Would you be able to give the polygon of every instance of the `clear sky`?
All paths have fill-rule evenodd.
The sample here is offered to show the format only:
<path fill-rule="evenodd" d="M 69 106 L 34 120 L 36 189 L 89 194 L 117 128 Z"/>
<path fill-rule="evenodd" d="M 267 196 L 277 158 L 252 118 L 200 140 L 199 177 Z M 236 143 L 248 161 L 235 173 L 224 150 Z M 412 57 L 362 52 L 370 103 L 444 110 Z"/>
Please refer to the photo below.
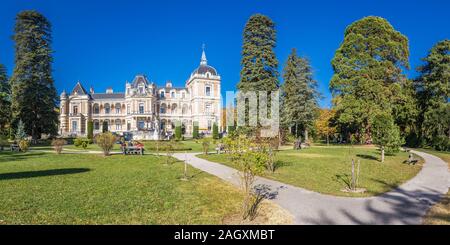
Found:
<path fill-rule="evenodd" d="M 335 51 L 341 43 L 346 26 L 363 17 L 373 15 L 384 17 L 399 31 L 408 37 L 410 42 L 410 62 L 413 69 L 420 64 L 420 60 L 436 42 L 450 37 L 450 1 L 443 0 L 403 1 L 386 0 L 344 1 L 226 0 L 219 1 L 185 0 L 146 1 L 139 0 L 2 0 L 0 7 L 0 62 L 7 66 L 8 72 L 12 73 L 14 61 L 14 44 L 11 39 L 16 15 L 19 11 L 33 9 L 37 10 L 46 16 L 53 25 L 54 75 L 56 86 L 59 92 L 65 89 L 70 91 L 79 79 L 87 89 L 92 85 L 97 92 L 104 92 L 107 87 L 112 86 L 115 91 L 124 91 L 125 81 L 131 81 L 137 73 L 146 74 L 149 79 L 161 85 L 167 80 L 172 80 L 175 86 L 182 86 L 192 71 L 200 64 L 201 46 L 205 43 L 209 64 L 215 67 L 222 77 L 222 91 L 233 90 L 239 78 L 242 31 L 247 20 L 253 13 L 262 13 L 272 18 L 276 24 L 278 41 L 276 51 L 280 64 L 284 65 L 291 48 L 295 47 L 301 55 L 309 57 L 315 70 L 315 77 L 319 82 L 319 88 L 324 97 L 320 102 L 321 106 L 329 107 L 331 96 L 327 85 L 332 75 L 331 60 Z M 415 76 L 414 71 L 409 71 L 410 78 Z"/>

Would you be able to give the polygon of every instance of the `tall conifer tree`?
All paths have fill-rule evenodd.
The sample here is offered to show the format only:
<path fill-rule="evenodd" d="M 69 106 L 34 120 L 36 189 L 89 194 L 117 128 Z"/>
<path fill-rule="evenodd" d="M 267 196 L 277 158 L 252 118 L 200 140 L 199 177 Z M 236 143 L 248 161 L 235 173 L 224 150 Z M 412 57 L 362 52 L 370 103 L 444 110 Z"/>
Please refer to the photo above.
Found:
<path fill-rule="evenodd" d="M 284 82 L 282 88 L 283 93 L 282 120 L 282 125 L 295 128 L 296 136 L 299 136 L 299 131 L 302 130 L 304 131 L 305 140 L 307 140 L 308 134 L 308 130 L 314 125 L 314 121 L 318 114 L 319 107 L 317 102 L 320 95 L 317 90 L 317 81 L 313 79 L 313 72 L 309 62 L 306 58 L 302 58 L 297 55 L 296 49 L 292 49 L 285 66 L 283 70 L 283 78 Z"/>
<path fill-rule="evenodd" d="M 428 144 L 432 143 L 440 138 L 445 141 L 445 137 L 450 150 L 450 103 L 449 105 L 450 93 L 450 40 L 447 39 L 439 42 L 432 48 L 427 56 L 423 59 L 424 64 L 417 69 L 420 73 L 420 76 L 416 79 L 415 83 L 419 96 L 420 113 L 419 122 L 422 137 Z"/>
<path fill-rule="evenodd" d="M 15 68 L 11 79 L 12 99 L 12 111 L 15 124 L 21 119 L 26 126 L 25 131 L 34 139 L 38 139 L 42 133 L 46 133 L 55 134 L 57 131 L 58 115 L 56 110 L 58 97 L 52 76 L 52 53 L 51 44 L 52 40 L 51 33 L 51 26 L 48 20 L 42 15 L 35 11 L 23 11 L 17 15 L 13 39 L 15 42 Z"/>
<path fill-rule="evenodd" d="M 6 74 L 6 69 L 1 63 L 0 65 L 0 134 L 6 134 L 5 129 L 6 131 L 6 126 L 10 124 L 11 110 L 10 106 L 11 104 L 10 87 L 8 81 L 7 72 Z"/>

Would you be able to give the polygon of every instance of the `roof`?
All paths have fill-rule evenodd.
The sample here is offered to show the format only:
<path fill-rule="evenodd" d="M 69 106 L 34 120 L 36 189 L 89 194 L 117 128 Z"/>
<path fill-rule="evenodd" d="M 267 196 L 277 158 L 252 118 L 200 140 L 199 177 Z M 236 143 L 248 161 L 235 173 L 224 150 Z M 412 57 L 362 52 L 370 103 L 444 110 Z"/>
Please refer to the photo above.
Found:
<path fill-rule="evenodd" d="M 125 94 L 123 93 L 95 93 L 90 96 L 95 100 L 104 99 L 123 99 L 125 98 Z"/>
<path fill-rule="evenodd" d="M 131 84 L 133 88 L 134 86 L 134 88 L 138 86 L 138 84 L 143 83 L 144 83 L 145 86 L 149 85 L 149 82 L 146 76 L 142 75 L 136 75 L 132 83 Z"/>
<path fill-rule="evenodd" d="M 74 88 L 73 89 L 71 93 L 71 95 L 75 95 L 75 93 L 79 95 L 85 95 L 89 94 L 87 92 L 80 82 L 78 81 Z"/>
<path fill-rule="evenodd" d="M 217 75 L 217 72 L 215 68 L 211 66 L 207 65 L 201 65 L 196 69 L 194 70 L 192 74 L 199 74 L 203 75 L 207 73 L 208 72 L 215 76 Z"/>

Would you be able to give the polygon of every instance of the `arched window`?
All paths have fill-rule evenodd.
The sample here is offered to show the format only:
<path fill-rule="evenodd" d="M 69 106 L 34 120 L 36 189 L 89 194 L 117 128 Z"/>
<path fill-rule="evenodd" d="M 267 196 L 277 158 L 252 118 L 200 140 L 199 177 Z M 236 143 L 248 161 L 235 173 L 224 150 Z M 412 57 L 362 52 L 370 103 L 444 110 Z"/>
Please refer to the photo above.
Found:
<path fill-rule="evenodd" d="M 171 109 L 172 114 L 176 114 L 177 112 L 177 104 L 172 104 Z"/>
<path fill-rule="evenodd" d="M 182 107 L 182 114 L 184 115 L 188 113 L 188 107 L 185 103 Z"/>
<path fill-rule="evenodd" d="M 121 124 L 121 120 L 120 119 L 116 119 L 115 122 L 116 131 L 117 130 L 121 130 L 122 128 Z"/>
<path fill-rule="evenodd" d="M 164 91 L 160 91 L 160 98 L 165 98 L 165 92 Z"/>
<path fill-rule="evenodd" d="M 98 120 L 95 120 L 93 124 L 94 124 L 94 130 L 99 130 L 100 128 L 100 124 Z"/>
<path fill-rule="evenodd" d="M 100 112 L 100 108 L 98 104 L 94 104 L 93 107 L 93 114 L 99 114 Z"/>
<path fill-rule="evenodd" d="M 78 106 L 73 106 L 73 114 L 76 115 L 78 114 Z"/>
<path fill-rule="evenodd" d="M 167 109 L 167 108 L 166 104 L 162 103 L 164 104 L 161 104 L 160 111 L 161 114 L 165 114 Z"/>
<path fill-rule="evenodd" d="M 109 104 L 107 102 L 104 106 L 104 108 L 105 114 L 109 114 L 110 113 L 110 109 L 111 109 Z"/>
<path fill-rule="evenodd" d="M 116 114 L 120 114 L 121 112 L 121 107 L 120 103 L 116 103 L 115 106 L 115 108 Z"/>

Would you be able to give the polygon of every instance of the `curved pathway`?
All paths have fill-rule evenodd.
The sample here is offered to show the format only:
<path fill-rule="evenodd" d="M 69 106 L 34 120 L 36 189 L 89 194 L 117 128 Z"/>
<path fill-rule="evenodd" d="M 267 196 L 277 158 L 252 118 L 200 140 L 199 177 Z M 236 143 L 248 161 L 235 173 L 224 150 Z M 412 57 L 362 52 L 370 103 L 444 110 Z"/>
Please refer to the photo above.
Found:
<path fill-rule="evenodd" d="M 431 205 L 439 201 L 447 192 L 450 185 L 450 176 L 447 165 L 442 159 L 426 153 L 411 151 L 425 159 L 425 164 L 417 176 L 391 191 L 378 196 L 363 198 L 357 198 L 339 197 L 317 193 L 269 179 L 258 177 L 255 185 L 262 185 L 271 189 L 273 199 L 277 204 L 291 212 L 295 219 L 295 224 L 422 224 L 422 218 Z M 214 175 L 235 185 L 239 185 L 239 178 L 236 170 L 232 168 L 196 157 L 195 155 L 201 153 L 175 153 L 174 156 L 180 160 L 185 160 L 194 167 Z"/>

